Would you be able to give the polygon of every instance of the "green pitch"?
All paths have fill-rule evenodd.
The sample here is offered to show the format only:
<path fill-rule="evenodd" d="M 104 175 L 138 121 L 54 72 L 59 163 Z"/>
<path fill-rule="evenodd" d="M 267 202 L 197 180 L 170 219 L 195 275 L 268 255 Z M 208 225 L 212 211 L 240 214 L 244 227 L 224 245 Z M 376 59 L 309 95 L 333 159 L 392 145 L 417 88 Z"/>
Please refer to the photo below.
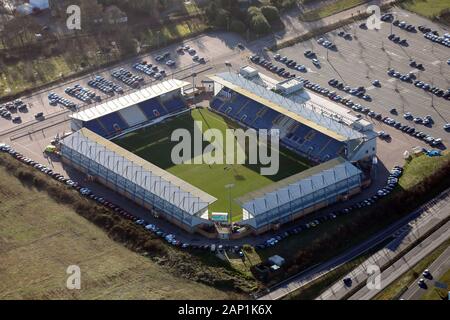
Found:
<path fill-rule="evenodd" d="M 236 165 L 180 164 L 174 165 L 171 160 L 171 150 L 178 142 L 170 141 L 171 133 L 178 128 L 183 128 L 188 130 L 192 133 L 194 129 L 194 121 L 201 121 L 203 131 L 212 128 L 220 130 L 223 134 L 227 128 L 234 129 L 240 128 L 237 124 L 207 109 L 196 109 L 177 117 L 171 118 L 161 123 L 135 131 L 115 140 L 118 145 L 195 186 L 218 199 L 215 203 L 210 206 L 210 212 L 229 212 L 230 200 L 229 202 L 230 192 L 224 185 L 232 184 L 236 185 L 231 189 L 231 198 L 234 199 L 305 170 L 311 167 L 310 163 L 289 150 L 280 148 L 280 168 L 278 174 L 271 176 L 260 176 L 260 165 Z M 242 213 L 238 204 L 232 201 L 231 207 L 234 221 L 241 219 Z M 204 147 L 208 144 L 204 142 Z"/>

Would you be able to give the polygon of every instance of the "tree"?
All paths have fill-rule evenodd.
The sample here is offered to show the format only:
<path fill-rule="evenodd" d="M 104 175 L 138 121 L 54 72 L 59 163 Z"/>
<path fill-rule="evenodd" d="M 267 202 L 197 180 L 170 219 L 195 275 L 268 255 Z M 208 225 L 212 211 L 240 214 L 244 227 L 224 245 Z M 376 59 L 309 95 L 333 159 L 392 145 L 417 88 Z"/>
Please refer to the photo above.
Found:
<path fill-rule="evenodd" d="M 250 28 L 258 34 L 266 34 L 270 32 L 271 28 L 270 24 L 269 23 L 262 13 L 251 17 L 250 22 Z"/>
<path fill-rule="evenodd" d="M 262 6 L 261 9 L 261 11 L 264 16 L 267 20 L 271 22 L 274 21 L 279 20 L 280 18 L 279 10 L 276 7 L 272 6 Z"/>
<path fill-rule="evenodd" d="M 232 20 L 230 27 L 231 31 L 241 34 L 243 34 L 246 30 L 246 26 L 242 21 L 234 19 L 235 20 Z"/>

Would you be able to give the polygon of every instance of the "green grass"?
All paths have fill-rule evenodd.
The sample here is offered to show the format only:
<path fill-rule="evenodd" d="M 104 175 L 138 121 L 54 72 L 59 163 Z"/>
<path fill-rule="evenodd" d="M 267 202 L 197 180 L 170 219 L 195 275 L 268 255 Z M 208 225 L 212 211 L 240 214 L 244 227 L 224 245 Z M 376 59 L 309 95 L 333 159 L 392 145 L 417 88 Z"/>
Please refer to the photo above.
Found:
<path fill-rule="evenodd" d="M 317 20 L 322 19 L 335 14 L 365 3 L 368 0 L 338 0 L 328 5 L 323 5 L 322 7 L 309 11 L 305 12 L 301 14 L 300 19 L 304 21 L 313 21 Z"/>
<path fill-rule="evenodd" d="M 399 278 L 387 287 L 374 297 L 375 300 L 391 300 L 397 298 L 400 293 L 409 285 L 431 264 L 445 251 L 450 244 L 450 238 L 438 247 L 431 253 L 411 268 Z"/>
<path fill-rule="evenodd" d="M 182 39 L 194 34 L 201 32 L 207 29 L 208 26 L 199 20 L 193 19 L 194 20 L 185 21 L 174 24 L 166 24 L 159 30 L 155 30 L 149 29 L 143 32 L 140 37 L 143 45 L 155 47 L 159 45 L 159 46 L 163 46 L 177 39 Z"/>
<path fill-rule="evenodd" d="M 6 167 L 0 165 L 0 245 L 1 251 L 0 300 L 17 299 L 43 299 L 47 300 L 76 299 L 201 299 L 229 299 L 228 293 L 216 289 L 181 277 L 168 265 L 161 266 L 143 255 L 133 252 L 113 240 L 101 229 L 78 214 L 72 207 L 58 203 L 44 190 L 39 190 L 13 176 Z M 66 270 L 69 265 L 78 265 L 81 269 L 81 290 L 67 290 L 66 285 L 67 275 Z M 7 155 L 0 154 L 0 160 L 18 162 Z M 183 263 L 190 264 L 192 259 L 181 257 L 177 264 Z M 186 270 L 191 274 L 194 265 L 187 265 Z M 201 265 L 203 275 L 207 265 Z M 179 251 L 170 255 L 180 255 Z M 51 179 L 43 175 L 42 179 Z"/>
<path fill-rule="evenodd" d="M 441 157 L 429 157 L 424 155 L 414 158 L 404 166 L 407 173 L 400 179 L 399 184 L 401 188 L 406 190 L 409 189 L 418 183 L 431 173 L 435 171 L 442 166 L 445 162 L 450 161 L 450 152 L 446 151 Z"/>
<path fill-rule="evenodd" d="M 444 297 L 448 297 L 448 290 L 433 288 L 434 289 L 427 290 L 427 291 L 421 298 L 421 300 L 441 300 L 443 296 Z M 445 274 L 440 278 L 437 280 L 440 282 L 448 284 L 450 289 L 450 270 L 447 270 Z"/>
<path fill-rule="evenodd" d="M 429 18 L 433 18 L 437 16 L 444 10 L 450 8 L 450 4 L 449 0 L 414 0 L 410 1 L 406 1 L 401 3 L 401 7 L 408 10 Z"/>
<path fill-rule="evenodd" d="M 196 109 L 187 114 L 170 119 L 162 123 L 133 132 L 115 141 L 119 145 L 163 169 L 188 182 L 218 199 L 214 204 L 210 205 L 210 212 L 229 212 L 229 195 L 225 185 L 233 183 L 235 187 L 231 190 L 231 198 L 234 199 L 300 172 L 310 167 L 309 163 L 285 149 L 280 149 L 280 169 L 277 175 L 271 176 L 260 176 L 260 165 L 238 165 L 216 164 L 212 165 L 202 164 L 189 164 L 173 165 L 171 158 L 171 151 L 178 142 L 170 142 L 170 136 L 175 128 L 185 128 L 192 133 L 194 129 L 194 120 L 202 122 L 203 131 L 212 128 L 220 130 L 223 134 L 227 128 L 237 128 L 236 124 L 206 109 Z M 233 220 L 238 221 L 241 217 L 241 210 L 238 204 L 232 200 Z"/>

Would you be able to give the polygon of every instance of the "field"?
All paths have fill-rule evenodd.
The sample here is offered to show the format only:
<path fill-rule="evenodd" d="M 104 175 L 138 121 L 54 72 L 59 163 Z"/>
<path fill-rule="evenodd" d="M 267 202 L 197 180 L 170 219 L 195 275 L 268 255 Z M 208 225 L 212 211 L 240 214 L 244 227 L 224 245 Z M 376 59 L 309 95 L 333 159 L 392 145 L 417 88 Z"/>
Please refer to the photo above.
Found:
<path fill-rule="evenodd" d="M 7 173 L 5 167 L 0 167 L 0 299 L 175 299 L 227 299 L 226 294 L 205 285 L 174 276 L 147 258 L 131 251 L 110 239 L 106 233 L 76 213 L 69 207 L 57 203 L 43 191 L 38 191 L 30 186 L 22 184 L 19 180 Z M 78 265 L 81 269 L 81 290 L 67 290 L 66 285 L 67 275 L 66 270 L 69 265 Z"/>
<path fill-rule="evenodd" d="M 401 7 L 408 10 L 431 19 L 436 17 L 444 10 L 450 8 L 450 4 L 448 0 L 413 0 L 411 1 L 406 1 L 401 3 Z"/>
<path fill-rule="evenodd" d="M 335 14 L 349 9 L 367 2 L 367 0 L 338 0 L 334 2 L 320 7 L 303 13 L 300 17 L 301 20 L 309 22 L 309 21 L 313 21 L 325 18 Z"/>
<path fill-rule="evenodd" d="M 206 109 L 196 109 L 190 113 L 169 119 L 163 123 L 132 132 L 114 142 L 148 161 L 186 181 L 217 198 L 216 202 L 210 206 L 210 210 L 216 212 L 229 212 L 229 198 L 234 199 L 247 193 L 261 188 L 280 180 L 302 171 L 310 167 L 309 163 L 286 149 L 280 150 L 280 169 L 277 175 L 271 176 L 260 176 L 260 165 L 228 165 L 186 164 L 174 165 L 171 159 L 171 150 L 178 143 L 169 141 L 172 131 L 176 128 L 185 128 L 192 133 L 194 129 L 194 120 L 202 122 L 203 132 L 209 128 L 215 128 L 224 133 L 226 128 L 237 128 L 236 124 Z M 237 214 L 240 208 L 238 204 L 232 201 L 233 220 L 241 219 L 241 213 Z M 236 185 L 230 192 L 224 187 L 228 184 Z"/>

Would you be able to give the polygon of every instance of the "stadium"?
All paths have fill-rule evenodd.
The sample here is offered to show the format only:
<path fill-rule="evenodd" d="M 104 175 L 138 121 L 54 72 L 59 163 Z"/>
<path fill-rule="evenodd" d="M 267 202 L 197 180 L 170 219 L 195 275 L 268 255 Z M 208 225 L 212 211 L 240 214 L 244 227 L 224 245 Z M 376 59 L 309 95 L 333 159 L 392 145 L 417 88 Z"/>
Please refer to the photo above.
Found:
<path fill-rule="evenodd" d="M 61 153 L 63 162 L 90 176 L 96 181 L 144 207 L 153 215 L 161 217 L 191 233 L 196 232 L 209 237 L 236 238 L 272 230 L 339 201 L 344 201 L 357 194 L 370 183 L 370 169 L 376 153 L 376 134 L 371 123 L 351 115 L 348 110 L 304 88 L 302 79 L 291 79 L 279 82 L 247 66 L 237 72 L 223 72 L 209 77 L 214 84 L 213 92 L 203 92 L 208 95 L 209 105 L 193 104 L 187 93 L 188 82 L 172 79 L 98 105 L 71 115 L 71 127 L 74 133 L 61 141 Z M 169 155 L 175 143 L 169 137 L 175 129 L 183 128 L 192 133 L 199 130 L 195 123 L 201 122 L 203 128 L 213 128 L 222 132 L 227 129 L 278 129 L 280 134 L 280 170 L 273 177 L 259 175 L 261 165 L 235 164 L 173 164 Z"/>

